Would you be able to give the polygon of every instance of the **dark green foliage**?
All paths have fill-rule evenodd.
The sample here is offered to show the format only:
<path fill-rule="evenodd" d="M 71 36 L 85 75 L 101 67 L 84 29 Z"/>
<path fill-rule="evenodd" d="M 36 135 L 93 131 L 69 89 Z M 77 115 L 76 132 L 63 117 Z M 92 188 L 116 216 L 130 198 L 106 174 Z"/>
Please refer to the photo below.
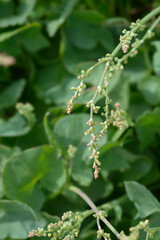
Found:
<path fill-rule="evenodd" d="M 112 206 L 108 218 L 117 227 L 118 231 L 123 230 L 127 232 L 129 227 L 135 224 L 135 217 L 142 219 L 146 217 L 150 219 L 152 227 L 160 227 L 160 174 L 159 167 L 160 151 L 160 39 L 160 33 L 158 28 L 154 39 L 145 43 L 139 50 L 139 55 L 129 61 L 123 72 L 116 72 L 110 83 L 109 90 L 113 104 L 120 101 L 121 107 L 127 111 L 131 127 L 124 131 L 111 127 L 100 143 L 102 168 L 101 175 L 97 180 L 93 180 L 92 165 L 86 145 L 89 137 L 83 135 L 87 128 L 86 123 L 89 119 L 89 114 L 85 104 L 92 96 L 102 74 L 103 64 L 97 67 L 86 80 L 87 88 L 85 92 L 77 101 L 71 116 L 66 116 L 67 101 L 71 98 L 72 93 L 70 87 L 79 85 L 79 81 L 76 77 L 82 69 L 86 70 L 107 53 L 111 53 L 118 42 L 122 29 L 128 27 L 130 21 L 143 17 L 149 10 L 158 5 L 159 1 L 154 1 L 153 5 L 147 0 L 140 1 L 74 0 L 39 0 L 8 1 L 0 0 L 0 240 L 11 239 L 27 239 L 29 231 L 35 228 L 44 226 L 59 219 L 54 214 L 60 216 L 63 211 L 79 211 L 89 209 L 76 195 L 68 190 L 68 184 L 75 184 L 84 190 L 98 206 L 110 202 Z M 82 226 L 82 232 L 77 239 L 96 239 L 97 226 L 89 218 Z M 98 100 L 98 105 L 105 106 L 101 96 Z M 94 119 L 99 122 L 103 119 L 100 114 Z M 159 240 L 158 232 L 154 239 Z M 144 4 L 144 10 L 139 7 Z"/>

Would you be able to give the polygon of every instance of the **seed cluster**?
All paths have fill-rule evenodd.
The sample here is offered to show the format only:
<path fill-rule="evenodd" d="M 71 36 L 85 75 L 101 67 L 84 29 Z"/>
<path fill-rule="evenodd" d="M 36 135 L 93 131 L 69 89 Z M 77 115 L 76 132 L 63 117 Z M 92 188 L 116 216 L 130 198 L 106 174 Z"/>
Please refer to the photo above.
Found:
<path fill-rule="evenodd" d="M 144 31 L 144 30 L 146 26 L 140 22 L 139 18 L 135 23 L 131 23 L 130 29 L 132 29 L 127 31 L 125 28 L 122 32 L 124 34 L 120 36 L 120 41 L 122 45 L 122 49 L 123 53 L 127 53 L 130 46 L 131 42 L 134 36 L 135 38 L 138 34 L 133 31 L 135 28 L 137 32 L 141 32 Z"/>
<path fill-rule="evenodd" d="M 34 111 L 34 106 L 29 103 L 24 103 L 26 104 L 22 103 L 17 103 L 16 106 L 16 108 L 20 115 L 21 115 L 26 118 L 26 119 L 31 127 L 35 124 L 36 120 L 35 114 Z"/>
<path fill-rule="evenodd" d="M 127 53 L 130 46 L 130 44 L 132 40 L 132 38 L 137 36 L 137 34 L 133 32 L 129 31 L 128 31 L 125 29 L 121 32 L 125 35 L 121 35 L 120 37 L 120 41 L 122 45 L 122 49 L 123 53 Z"/>
<path fill-rule="evenodd" d="M 65 213 L 64 213 L 61 219 L 61 220 L 56 223 L 51 223 L 47 226 L 47 230 L 46 230 L 43 228 L 38 228 L 38 230 L 34 230 L 29 233 L 29 237 L 33 237 L 35 236 L 40 237 L 40 236 L 44 237 L 48 236 L 52 240 L 72 240 L 76 238 L 78 236 L 81 225 L 82 222 L 84 218 L 82 214 L 78 212 L 74 213 L 70 211 Z"/>

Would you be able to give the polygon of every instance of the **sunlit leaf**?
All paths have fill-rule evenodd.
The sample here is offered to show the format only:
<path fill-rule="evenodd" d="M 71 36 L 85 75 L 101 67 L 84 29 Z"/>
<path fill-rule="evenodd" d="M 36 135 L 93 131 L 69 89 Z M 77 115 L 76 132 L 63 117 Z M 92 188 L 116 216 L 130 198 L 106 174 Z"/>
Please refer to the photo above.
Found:
<path fill-rule="evenodd" d="M 17 113 L 12 117 L 5 121 L 2 119 L 0 119 L 0 136 L 3 137 L 14 137 L 23 135 L 27 133 L 31 130 L 31 128 L 27 122 L 24 117 Z"/>
<path fill-rule="evenodd" d="M 44 194 L 41 188 L 45 188 L 55 194 L 58 192 L 65 182 L 66 178 L 66 173 L 62 161 L 58 159 L 55 150 L 54 150 L 48 146 L 43 146 L 41 147 L 33 148 L 25 151 L 18 155 L 12 158 L 5 166 L 3 174 L 3 178 L 4 188 L 6 193 L 9 198 L 19 200 L 33 207 L 34 209 L 39 210 L 44 202 L 45 199 Z"/>
<path fill-rule="evenodd" d="M 6 163 L 9 159 L 11 157 L 14 155 L 18 154 L 20 151 L 18 147 L 16 148 L 10 148 L 6 146 L 2 145 L 0 145 L 0 199 L 4 194 L 4 192 L 2 180 L 2 175 L 3 169 Z"/>
<path fill-rule="evenodd" d="M 21 202 L 16 201 L 4 200 L 0 200 L 0 226 L 1 238 L 5 239 L 8 237 L 14 239 L 26 239 L 28 236 L 29 230 L 30 232 L 33 228 L 37 228 L 39 226 L 44 226 L 45 222 L 43 219 L 43 221 L 39 221 L 35 213 L 30 207 L 26 205 Z"/>
<path fill-rule="evenodd" d="M 137 209 L 137 217 L 142 217 L 144 218 L 150 215 L 155 212 L 160 212 L 160 204 L 158 201 L 146 187 L 136 182 L 125 182 L 125 187 L 129 198 L 134 204 Z"/>

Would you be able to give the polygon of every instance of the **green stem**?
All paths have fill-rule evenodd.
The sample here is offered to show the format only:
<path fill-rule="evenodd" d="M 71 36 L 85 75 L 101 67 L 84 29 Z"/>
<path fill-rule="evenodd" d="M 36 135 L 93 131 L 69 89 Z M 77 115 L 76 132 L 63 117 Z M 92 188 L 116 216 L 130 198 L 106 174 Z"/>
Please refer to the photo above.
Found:
<path fill-rule="evenodd" d="M 150 31 L 148 30 L 152 31 L 160 21 L 160 15 L 154 22 L 150 28 L 147 30 Z"/>
<path fill-rule="evenodd" d="M 146 234 L 146 239 L 144 240 L 148 240 L 148 231 Z"/>
<path fill-rule="evenodd" d="M 158 14 L 160 13 L 160 7 L 158 7 L 152 11 L 144 17 L 141 21 L 142 24 L 146 23 L 148 21 Z"/>
<path fill-rule="evenodd" d="M 107 71 L 108 67 L 107 62 L 105 66 L 105 67 L 100 80 L 99 85 L 101 88 L 103 81 L 103 80 Z M 92 101 L 93 105 L 94 103 L 94 102 L 98 94 L 98 89 L 97 87 L 93 97 L 91 101 Z M 91 103 L 90 114 L 90 119 L 93 119 L 93 106 Z M 100 63 L 102 63 L 101 61 Z"/>
<path fill-rule="evenodd" d="M 108 211 L 114 208 L 115 205 L 119 205 L 122 204 L 128 200 L 127 196 L 125 195 L 117 199 L 107 203 L 101 205 L 97 207 L 98 210 L 102 210 L 103 209 Z M 84 217 L 86 218 L 90 216 L 95 212 L 91 209 L 92 210 L 87 210 L 83 212 Z"/>
<path fill-rule="evenodd" d="M 99 211 L 96 206 L 88 196 L 78 188 L 73 186 L 69 186 L 69 190 L 70 190 L 78 194 L 92 209 L 97 215 L 99 215 Z M 118 239 L 123 240 L 124 240 L 122 236 L 121 238 L 121 236 L 117 231 L 110 223 L 105 217 L 101 216 L 100 218 L 106 225 L 115 235 Z"/>
<path fill-rule="evenodd" d="M 99 85 L 101 88 L 103 81 L 103 80 L 105 76 L 107 70 L 109 66 L 108 67 L 107 62 L 105 66 L 105 67 L 100 80 Z M 92 99 L 93 103 L 94 102 L 98 93 L 98 89 L 97 89 Z"/>

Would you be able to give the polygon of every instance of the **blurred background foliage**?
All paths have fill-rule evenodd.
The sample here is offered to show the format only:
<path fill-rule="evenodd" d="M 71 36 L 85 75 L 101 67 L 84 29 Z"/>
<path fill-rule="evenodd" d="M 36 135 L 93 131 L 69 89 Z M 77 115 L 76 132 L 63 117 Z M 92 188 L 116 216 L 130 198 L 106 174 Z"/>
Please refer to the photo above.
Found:
<path fill-rule="evenodd" d="M 81 188 L 87 193 L 97 205 L 109 202 L 116 202 L 116 206 L 109 212 L 109 218 L 119 231 L 123 229 L 127 233 L 129 227 L 135 224 L 142 218 L 149 218 L 152 226 L 160 227 L 160 172 L 159 167 L 160 151 L 160 45 L 160 31 L 158 26 L 155 36 L 151 41 L 147 41 L 140 49 L 137 57 L 130 60 L 124 71 L 116 73 L 110 85 L 110 97 L 114 103 L 118 101 L 128 113 L 132 126 L 125 131 L 110 129 L 107 136 L 101 143 L 101 150 L 102 172 L 98 180 L 93 180 L 91 164 L 88 158 L 89 154 L 86 145 L 87 141 L 83 133 L 87 128 L 86 123 L 89 117 L 85 104 L 93 94 L 103 66 L 96 69 L 87 81 L 88 88 L 81 98 L 77 101 L 71 116 L 66 116 L 66 109 L 67 101 L 72 95 L 70 88 L 78 83 L 76 76 L 82 69 L 86 69 L 95 63 L 97 59 L 113 51 L 119 41 L 119 37 L 123 29 L 128 27 L 130 22 L 143 17 L 154 8 L 159 5 L 160 1 L 138 0 L 38 0 L 0 0 L 0 142 L 0 240 L 9 239 L 27 239 L 29 231 L 40 226 L 44 226 L 48 223 L 56 221 L 62 213 L 69 210 L 76 211 L 84 210 L 88 208 L 84 202 L 67 189 L 67 184 L 72 183 Z M 79 239 L 96 239 L 96 222 L 91 218 L 83 224 Z M 67 151 L 70 144 L 78 148 L 72 161 L 72 166 L 68 167 L 70 161 Z M 103 98 L 99 98 L 98 104 L 103 106 Z M 160 236 L 158 234 L 153 237 L 158 240 Z M 99 114 L 97 121 L 102 120 Z"/>

